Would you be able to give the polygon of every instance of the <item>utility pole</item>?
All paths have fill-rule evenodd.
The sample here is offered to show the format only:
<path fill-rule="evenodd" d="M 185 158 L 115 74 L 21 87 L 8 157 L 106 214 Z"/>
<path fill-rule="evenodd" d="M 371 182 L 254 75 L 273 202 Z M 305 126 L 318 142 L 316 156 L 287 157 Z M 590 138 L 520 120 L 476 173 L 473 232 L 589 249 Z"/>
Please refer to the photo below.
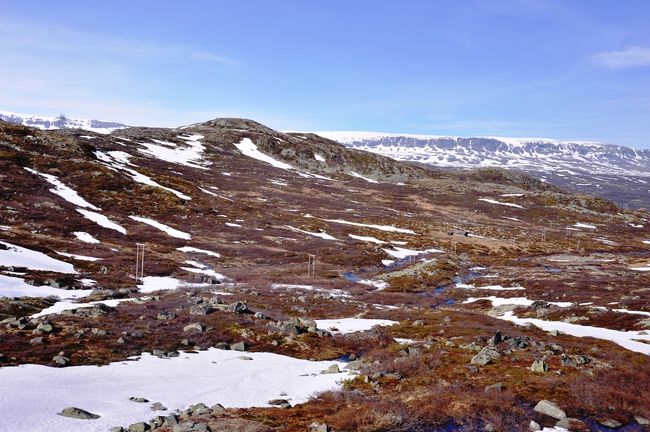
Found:
<path fill-rule="evenodd" d="M 542 228 L 541 233 L 541 240 L 542 242 L 546 242 L 546 228 Z"/>
<path fill-rule="evenodd" d="M 135 275 L 136 285 L 144 276 L 144 263 L 145 243 L 136 243 L 136 262 Z"/>

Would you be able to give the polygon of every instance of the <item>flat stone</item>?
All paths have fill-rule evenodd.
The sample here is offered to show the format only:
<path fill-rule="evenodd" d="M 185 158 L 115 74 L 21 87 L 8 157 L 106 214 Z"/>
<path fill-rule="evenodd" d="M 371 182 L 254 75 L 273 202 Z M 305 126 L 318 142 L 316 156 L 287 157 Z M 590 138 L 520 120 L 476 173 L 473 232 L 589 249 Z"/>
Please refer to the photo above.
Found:
<path fill-rule="evenodd" d="M 85 410 L 75 407 L 67 407 L 62 410 L 58 415 L 71 418 L 80 419 L 85 419 L 87 420 L 100 418 L 100 416 L 96 414 L 91 413 Z"/>

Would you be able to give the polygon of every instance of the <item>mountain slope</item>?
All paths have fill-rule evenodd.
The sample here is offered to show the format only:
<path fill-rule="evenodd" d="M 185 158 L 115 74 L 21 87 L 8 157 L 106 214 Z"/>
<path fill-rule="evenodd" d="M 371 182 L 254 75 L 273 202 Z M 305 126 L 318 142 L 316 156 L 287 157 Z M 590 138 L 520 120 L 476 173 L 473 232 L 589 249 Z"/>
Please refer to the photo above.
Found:
<path fill-rule="evenodd" d="M 586 422 L 611 419 L 635 425 L 635 416 L 650 417 L 646 399 L 650 377 L 647 366 L 650 268 L 650 219 L 647 213 L 621 210 L 605 200 L 562 190 L 520 173 L 493 168 L 474 170 L 441 170 L 352 149 L 314 134 L 283 134 L 251 120 L 227 118 L 175 128 L 125 128 L 105 135 L 76 129 L 43 130 L 0 121 L 0 383 L 0 415 L 11 430 L 103 431 L 180 410 L 180 422 L 209 423 L 211 430 L 306 431 L 313 422 L 329 424 L 336 431 L 437 430 L 493 425 L 496 430 L 528 430 L 531 419 L 551 428 L 556 422 L 531 411 L 540 399 L 548 399 Z M 66 407 L 77 407 L 101 417 L 78 421 L 56 414 Z M 58 383 L 57 397 L 42 405 L 36 384 Z M 157 417 L 150 421 L 150 430 L 170 430 L 166 420 Z M 69 377 L 99 377 L 111 375 L 111 383 Z M 332 389 L 310 400 L 307 394 Z M 629 392 L 629 382 L 635 382 L 640 391 Z"/>
<path fill-rule="evenodd" d="M 521 170 L 537 177 L 569 189 L 599 195 L 619 203 L 637 207 L 650 206 L 648 191 L 650 187 L 650 150 L 639 150 L 616 145 L 579 141 L 563 141 L 540 138 L 515 138 L 481 137 L 469 138 L 363 132 L 318 132 L 318 134 L 340 142 L 348 147 L 377 153 L 399 160 L 415 162 L 437 167 L 457 167 L 461 168 L 496 167 Z"/>

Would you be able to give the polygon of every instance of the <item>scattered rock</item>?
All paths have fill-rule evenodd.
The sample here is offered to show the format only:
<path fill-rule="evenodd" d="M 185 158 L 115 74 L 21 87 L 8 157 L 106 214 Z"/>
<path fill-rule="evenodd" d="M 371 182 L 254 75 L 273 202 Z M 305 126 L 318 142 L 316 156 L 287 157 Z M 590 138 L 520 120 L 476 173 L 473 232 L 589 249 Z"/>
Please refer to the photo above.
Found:
<path fill-rule="evenodd" d="M 151 405 L 150 409 L 153 411 L 163 411 L 167 410 L 167 406 L 166 408 L 161 402 L 155 402 Z"/>
<path fill-rule="evenodd" d="M 549 368 L 547 364 L 542 360 L 535 360 L 530 367 L 530 370 L 533 372 L 540 373 L 544 373 L 548 372 Z"/>
<path fill-rule="evenodd" d="M 217 404 L 214 405 L 210 407 L 211 410 L 213 414 L 220 413 L 224 411 L 225 411 L 225 409 L 222 405 L 217 403 Z"/>
<path fill-rule="evenodd" d="M 201 333 L 204 331 L 205 327 L 203 324 L 199 323 L 192 323 L 187 325 L 183 328 L 184 333 L 185 332 L 195 331 Z"/>
<path fill-rule="evenodd" d="M 482 366 L 490 363 L 494 360 L 500 357 L 499 353 L 495 348 L 491 347 L 484 347 L 478 354 L 471 359 L 471 364 L 478 365 Z"/>
<path fill-rule="evenodd" d="M 49 323 L 39 323 L 34 331 L 34 333 L 41 334 L 46 333 L 50 333 L 54 330 L 53 326 Z"/>
<path fill-rule="evenodd" d="M 639 425 L 646 426 L 650 425 L 650 420 L 644 417 L 640 416 L 634 416 L 635 421 L 636 421 Z"/>
<path fill-rule="evenodd" d="M 134 402 L 141 403 L 148 403 L 149 401 L 148 399 L 141 397 L 130 397 L 129 400 Z"/>
<path fill-rule="evenodd" d="M 191 307 L 189 314 L 195 316 L 203 316 L 208 314 L 213 311 L 212 307 L 207 304 L 203 303 L 199 304 L 197 304 Z"/>
<path fill-rule="evenodd" d="M 614 429 L 622 427 L 623 425 L 622 423 L 616 420 L 609 418 L 605 418 L 607 419 L 596 419 L 597 423 L 603 426 Z"/>
<path fill-rule="evenodd" d="M 172 312 L 161 312 L 157 315 L 157 319 L 160 320 L 172 320 L 176 318 L 176 314 Z"/>
<path fill-rule="evenodd" d="M 247 306 L 248 305 L 244 302 L 238 301 L 228 306 L 229 312 L 233 312 L 237 314 L 242 314 L 249 313 L 250 311 Z"/>
<path fill-rule="evenodd" d="M 190 411 L 192 415 L 201 415 L 210 414 L 212 410 L 203 403 L 197 403 L 199 404 L 192 405 L 189 407 L 189 411 Z"/>
<path fill-rule="evenodd" d="M 41 336 L 37 337 L 35 337 L 31 339 L 29 343 L 33 346 L 42 345 L 44 344 L 44 338 Z"/>
<path fill-rule="evenodd" d="M 536 422 L 532 420 L 531 420 L 529 424 L 529 430 L 532 432 L 541 431 L 542 429 L 540 425 Z"/>
<path fill-rule="evenodd" d="M 336 374 L 341 373 L 339 366 L 337 364 L 333 364 L 324 370 L 319 373 L 324 374 Z"/>
<path fill-rule="evenodd" d="M 80 419 L 97 419 L 101 417 L 96 414 L 91 413 L 85 410 L 75 407 L 67 407 L 62 410 L 58 415 L 71 418 Z"/>
<path fill-rule="evenodd" d="M 331 430 L 330 426 L 324 423 L 319 423 L 315 422 L 309 425 L 309 432 L 331 432 Z"/>
<path fill-rule="evenodd" d="M 61 354 L 57 355 L 52 358 L 52 362 L 56 363 L 58 365 L 63 366 L 67 366 L 69 363 L 69 358 L 68 358 Z"/>
<path fill-rule="evenodd" d="M 241 341 L 243 342 L 237 342 L 230 345 L 230 349 L 236 351 L 246 351 L 246 346 L 245 342 Z"/>
<path fill-rule="evenodd" d="M 590 429 L 585 423 L 578 419 L 572 418 L 567 418 L 560 420 L 556 423 L 556 427 L 566 429 L 570 431 L 589 431 Z"/>
<path fill-rule="evenodd" d="M 559 406 L 552 402 L 547 400 L 540 400 L 534 408 L 534 411 L 548 416 L 556 419 L 557 420 L 561 420 L 567 418 L 566 414 Z"/>
<path fill-rule="evenodd" d="M 139 422 L 137 423 L 131 424 L 128 428 L 128 432 L 145 432 L 151 430 L 151 428 L 147 423 L 143 422 Z"/>
<path fill-rule="evenodd" d="M 122 426 L 119 426 L 111 428 L 111 432 L 126 432 L 124 428 Z"/>

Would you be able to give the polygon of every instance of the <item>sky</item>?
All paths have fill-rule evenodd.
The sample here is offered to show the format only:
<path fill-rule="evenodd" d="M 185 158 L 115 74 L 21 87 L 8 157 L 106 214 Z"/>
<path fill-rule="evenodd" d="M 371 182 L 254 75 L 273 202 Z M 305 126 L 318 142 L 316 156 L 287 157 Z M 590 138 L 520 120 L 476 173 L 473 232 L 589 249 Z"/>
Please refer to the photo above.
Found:
<path fill-rule="evenodd" d="M 175 126 L 229 116 L 251 118 L 279 130 L 323 131 L 328 130 L 378 131 L 461 136 L 504 136 L 591 140 L 650 149 L 650 0 L 486 0 L 318 1 L 290 0 L 186 1 L 77 1 L 1 0 L 0 19 L 0 111 L 87 118 L 122 122 L 130 125 Z"/>

